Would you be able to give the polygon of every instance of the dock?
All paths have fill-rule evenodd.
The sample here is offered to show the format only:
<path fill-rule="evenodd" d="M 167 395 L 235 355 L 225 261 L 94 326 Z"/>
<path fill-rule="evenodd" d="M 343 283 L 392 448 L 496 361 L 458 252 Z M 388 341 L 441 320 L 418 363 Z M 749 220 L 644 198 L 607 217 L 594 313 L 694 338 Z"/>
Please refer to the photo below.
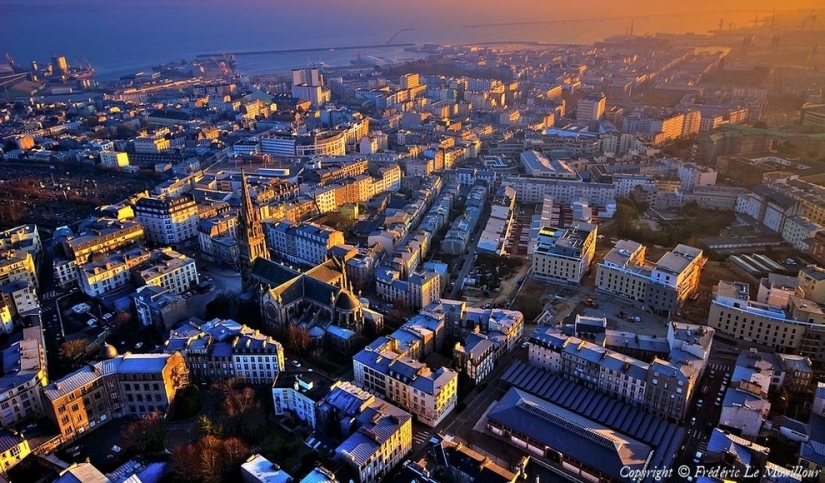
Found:
<path fill-rule="evenodd" d="M 360 45 L 352 46 L 322 47 L 293 49 L 269 50 L 232 52 L 227 52 L 199 54 L 195 57 L 200 58 L 222 58 L 226 55 L 240 56 L 261 55 L 282 55 L 292 53 L 319 52 L 324 51 L 351 50 L 380 49 L 415 46 L 415 43 L 397 43 L 388 45 L 386 44 Z"/>

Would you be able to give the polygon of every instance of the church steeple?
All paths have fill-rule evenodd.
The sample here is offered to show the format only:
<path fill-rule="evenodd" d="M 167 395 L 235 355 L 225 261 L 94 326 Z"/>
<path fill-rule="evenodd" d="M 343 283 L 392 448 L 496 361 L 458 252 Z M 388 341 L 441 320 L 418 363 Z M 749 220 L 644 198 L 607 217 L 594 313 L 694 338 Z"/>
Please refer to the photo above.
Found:
<path fill-rule="evenodd" d="M 248 289 L 253 283 L 251 274 L 254 262 L 259 257 L 269 259 L 269 253 L 267 249 L 264 233 L 260 222 L 258 210 L 253 206 L 245 174 L 242 169 L 241 174 L 241 208 L 238 221 L 238 242 L 242 285 L 244 290 Z"/>

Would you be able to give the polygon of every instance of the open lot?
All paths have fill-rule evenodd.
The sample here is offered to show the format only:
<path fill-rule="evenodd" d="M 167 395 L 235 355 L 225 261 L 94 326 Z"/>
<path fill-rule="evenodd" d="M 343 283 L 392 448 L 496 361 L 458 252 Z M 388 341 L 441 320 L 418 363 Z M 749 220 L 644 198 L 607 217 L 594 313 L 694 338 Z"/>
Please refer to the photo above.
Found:
<path fill-rule="evenodd" d="M 37 224 L 52 227 L 71 224 L 87 216 L 98 206 L 122 201 L 127 194 L 153 188 L 158 179 L 139 177 L 134 175 L 73 164 L 70 171 L 59 163 L 45 163 L 41 164 L 31 161 L 0 161 L 0 225 L 13 225 L 36 222 Z"/>

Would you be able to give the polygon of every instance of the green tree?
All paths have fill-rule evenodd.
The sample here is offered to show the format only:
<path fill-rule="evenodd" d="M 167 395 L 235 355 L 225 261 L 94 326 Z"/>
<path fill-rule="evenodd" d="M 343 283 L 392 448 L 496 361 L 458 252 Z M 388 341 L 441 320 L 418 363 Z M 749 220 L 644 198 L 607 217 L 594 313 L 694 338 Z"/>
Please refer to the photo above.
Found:
<path fill-rule="evenodd" d="M 194 434 L 197 440 L 208 435 L 211 436 L 220 437 L 225 433 L 222 424 L 215 422 L 205 414 L 198 417 L 194 428 Z"/>

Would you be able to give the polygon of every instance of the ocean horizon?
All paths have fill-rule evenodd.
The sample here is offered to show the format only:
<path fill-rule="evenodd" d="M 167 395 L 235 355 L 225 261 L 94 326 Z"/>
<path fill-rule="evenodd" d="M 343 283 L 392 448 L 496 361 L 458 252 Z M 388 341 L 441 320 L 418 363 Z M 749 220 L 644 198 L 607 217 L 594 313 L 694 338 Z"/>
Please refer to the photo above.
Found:
<path fill-rule="evenodd" d="M 111 80 L 165 63 L 192 60 L 199 54 L 209 53 L 312 48 L 329 48 L 358 45 L 383 45 L 400 28 L 415 28 L 399 34 L 392 43 L 463 44 L 502 41 L 533 41 L 570 44 L 589 44 L 609 36 L 627 32 L 630 22 L 626 20 L 609 20 L 598 22 L 478 28 L 464 28 L 469 23 L 480 23 L 477 18 L 462 17 L 457 20 L 438 17 L 426 21 L 413 15 L 410 19 L 372 20 L 357 10 L 330 8 L 314 11 L 310 9 L 288 9 L 271 2 L 222 2 L 101 2 L 96 0 L 53 2 L 43 0 L 27 2 L 0 0 L 0 49 L 12 56 L 17 64 L 27 66 L 33 60 L 44 66 L 54 55 L 64 55 L 72 66 L 90 64 L 97 70 L 97 80 Z M 322 62 L 331 66 L 351 65 L 358 55 L 393 60 L 411 59 L 418 57 L 401 46 L 377 49 L 320 51 L 271 55 L 237 56 L 237 71 L 249 75 L 284 72 Z M 682 31 L 706 31 L 713 27 L 714 20 L 699 17 L 679 24 Z M 641 34 L 659 31 L 662 21 L 641 18 L 634 21 L 635 33 Z M 492 22 L 503 19 L 497 18 L 483 19 Z"/>

